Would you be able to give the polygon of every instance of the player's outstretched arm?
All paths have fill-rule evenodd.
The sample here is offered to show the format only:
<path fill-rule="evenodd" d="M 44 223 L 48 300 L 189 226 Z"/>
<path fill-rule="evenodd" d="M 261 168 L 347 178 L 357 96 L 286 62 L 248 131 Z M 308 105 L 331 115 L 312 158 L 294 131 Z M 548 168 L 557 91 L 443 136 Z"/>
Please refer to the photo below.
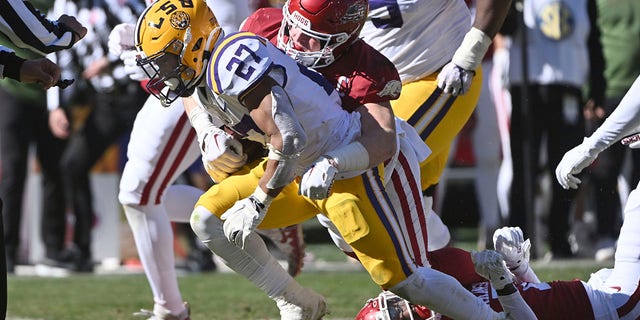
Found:
<path fill-rule="evenodd" d="M 584 139 L 582 143 L 567 152 L 563 157 L 556 169 L 556 177 L 559 183 L 566 189 L 576 189 L 581 182 L 576 176 L 585 168 L 591 164 L 602 151 L 623 138 L 637 132 L 640 125 L 640 76 L 634 82 L 623 98 L 618 106 L 595 132 L 589 137 Z"/>

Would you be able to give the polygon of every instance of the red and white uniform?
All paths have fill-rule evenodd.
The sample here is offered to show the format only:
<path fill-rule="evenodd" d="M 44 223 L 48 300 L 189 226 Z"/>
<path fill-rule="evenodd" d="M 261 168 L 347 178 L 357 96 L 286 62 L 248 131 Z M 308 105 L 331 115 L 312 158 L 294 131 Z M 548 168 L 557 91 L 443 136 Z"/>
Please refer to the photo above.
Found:
<path fill-rule="evenodd" d="M 202 191 L 195 189 L 169 188 L 179 176 L 195 161 L 199 159 L 200 153 L 195 132 L 192 128 L 186 115 L 181 100 L 177 101 L 167 108 L 162 107 L 160 101 L 151 95 L 136 117 L 127 152 L 128 159 L 124 169 L 120 184 L 119 199 L 122 205 L 133 233 L 138 253 L 153 293 L 155 305 L 165 308 L 175 315 L 184 310 L 183 300 L 179 291 L 175 269 L 175 260 L 173 250 L 173 234 L 170 221 L 187 222 L 195 204 Z M 223 29 L 227 32 L 235 32 L 244 18 L 250 14 L 248 0 L 217 0 L 209 3 Z"/>
<path fill-rule="evenodd" d="M 638 319 L 640 315 L 640 290 L 638 286 L 638 271 L 628 273 L 624 279 L 617 280 L 618 285 L 611 283 L 612 279 L 608 268 L 597 273 L 604 273 L 606 278 L 598 280 L 594 277 L 587 283 L 580 280 L 564 281 L 556 281 L 537 283 L 521 283 L 517 287 L 521 295 L 539 319 Z M 489 281 L 475 273 L 474 266 L 468 252 L 457 248 L 448 247 L 428 253 L 433 268 L 450 275 L 457 279 L 466 288 L 489 304 L 495 311 L 502 311 L 502 307 L 494 290 Z"/>
<path fill-rule="evenodd" d="M 343 108 L 350 111 L 366 103 L 381 103 L 395 98 L 385 94 L 385 88 L 390 81 L 398 80 L 398 73 L 394 65 L 383 55 L 364 41 L 360 40 L 351 45 L 347 52 L 328 66 L 316 69 L 333 85 L 340 95 Z M 274 44 L 277 44 L 277 36 L 283 17 L 282 10 L 274 8 L 261 8 L 248 17 L 240 30 L 249 31 L 267 38 Z M 344 251 L 349 252 L 353 251 L 344 242 L 334 229 L 328 229 L 335 243 Z M 433 221 L 430 215 L 426 224 L 417 230 L 426 230 L 428 225 L 430 232 L 433 225 L 442 225 L 441 221 Z M 323 216 L 319 214 L 318 218 L 323 225 L 332 228 L 330 222 Z M 431 234 L 426 232 L 417 232 L 416 237 L 425 237 L 424 233 Z M 433 238 L 429 235 L 429 249 Z M 425 221 L 421 218 L 417 218 L 413 221 Z"/>
<path fill-rule="evenodd" d="M 385 57 L 362 40 L 354 43 L 343 56 L 335 61 L 330 66 L 314 69 L 323 75 L 334 87 L 340 95 L 342 102 L 342 107 L 348 111 L 352 111 L 356 108 L 366 103 L 377 103 L 389 101 L 398 97 L 387 94 L 390 93 L 385 90 L 388 84 L 399 79 L 395 66 Z M 269 39 L 277 47 L 277 34 L 283 18 L 282 10 L 275 8 L 261 8 L 248 17 L 241 28 L 242 31 L 248 31 Z"/>

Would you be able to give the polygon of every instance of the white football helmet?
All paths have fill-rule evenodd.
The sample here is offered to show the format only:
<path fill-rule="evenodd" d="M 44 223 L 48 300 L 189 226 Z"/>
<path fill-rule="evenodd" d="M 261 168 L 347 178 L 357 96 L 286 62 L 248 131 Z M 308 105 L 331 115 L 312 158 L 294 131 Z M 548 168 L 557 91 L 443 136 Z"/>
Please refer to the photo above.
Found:
<path fill-rule="evenodd" d="M 388 291 L 383 291 L 377 297 L 368 300 L 356 316 L 355 320 L 435 320 L 440 319 L 440 315 L 423 306 L 415 305 L 404 299 Z"/>

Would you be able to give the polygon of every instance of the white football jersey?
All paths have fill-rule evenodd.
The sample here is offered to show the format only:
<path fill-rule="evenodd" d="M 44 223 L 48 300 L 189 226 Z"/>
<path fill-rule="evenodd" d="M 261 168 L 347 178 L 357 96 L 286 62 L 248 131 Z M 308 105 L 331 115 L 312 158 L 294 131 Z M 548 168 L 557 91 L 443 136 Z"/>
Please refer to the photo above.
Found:
<path fill-rule="evenodd" d="M 350 113 L 342 109 L 338 94 L 325 78 L 317 72 L 300 65 L 273 45 L 268 40 L 251 33 L 234 33 L 221 40 L 213 54 L 207 73 L 207 85 L 213 92 L 217 103 L 205 103 L 205 108 L 215 117 L 223 121 L 225 126 L 231 129 L 240 136 L 266 144 L 267 138 L 249 116 L 248 109 L 240 102 L 262 78 L 271 77 L 284 88 L 289 97 L 296 118 L 307 137 L 307 143 L 299 158 L 299 171 L 308 167 L 324 153 L 351 142 L 360 135 L 360 115 L 356 112 Z M 201 97 L 200 101 L 206 100 Z"/>
<path fill-rule="evenodd" d="M 471 28 L 472 20 L 470 11 L 463 0 L 369 0 L 370 12 L 360 35 L 369 44 L 386 56 L 397 68 L 403 83 L 422 79 L 438 70 L 451 60 L 455 51 L 462 42 L 465 35 Z"/>

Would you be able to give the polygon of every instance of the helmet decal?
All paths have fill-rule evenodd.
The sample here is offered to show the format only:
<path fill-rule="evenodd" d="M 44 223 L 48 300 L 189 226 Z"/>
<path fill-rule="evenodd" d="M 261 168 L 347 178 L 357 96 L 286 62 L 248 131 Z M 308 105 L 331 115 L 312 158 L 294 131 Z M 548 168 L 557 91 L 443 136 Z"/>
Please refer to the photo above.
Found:
<path fill-rule="evenodd" d="M 172 14 L 170 18 L 170 23 L 172 27 L 178 30 L 184 30 L 188 28 L 190 24 L 190 18 L 188 14 L 183 11 L 177 11 Z"/>
<path fill-rule="evenodd" d="M 366 19 L 367 12 L 367 8 L 362 1 L 357 3 L 355 3 L 348 8 L 344 16 L 341 17 L 341 23 L 345 23 L 358 22 Z"/>
<path fill-rule="evenodd" d="M 294 11 L 292 14 L 292 18 L 296 21 L 302 26 L 309 28 L 311 28 L 311 24 L 310 20 L 305 17 L 297 11 Z"/>

